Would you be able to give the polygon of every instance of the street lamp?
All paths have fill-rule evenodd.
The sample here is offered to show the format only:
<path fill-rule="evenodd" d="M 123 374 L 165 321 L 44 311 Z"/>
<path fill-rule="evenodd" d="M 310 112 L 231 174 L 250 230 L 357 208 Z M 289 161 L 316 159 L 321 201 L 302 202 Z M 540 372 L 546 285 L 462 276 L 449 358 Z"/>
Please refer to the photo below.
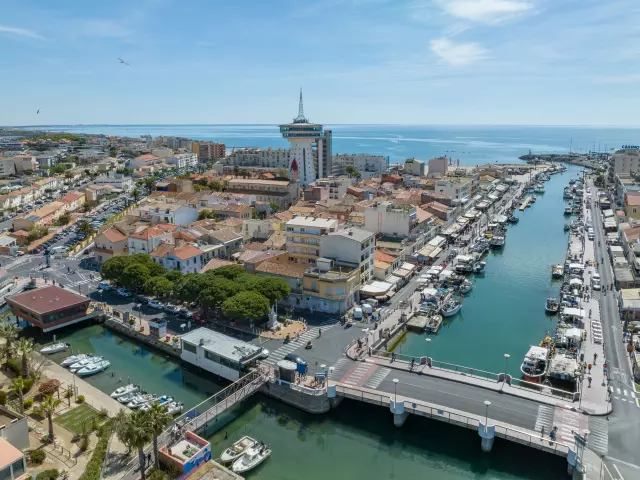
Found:
<path fill-rule="evenodd" d="M 504 354 L 505 362 L 505 380 L 506 382 L 506 378 L 508 367 L 508 359 L 510 358 L 510 354 L 506 353 Z"/>
<path fill-rule="evenodd" d="M 491 402 L 487 400 L 485 400 L 484 403 L 486 407 L 485 422 L 485 429 L 487 428 L 488 424 L 488 411 L 489 407 L 491 404 Z"/>
<path fill-rule="evenodd" d="M 397 404 L 397 385 L 399 381 L 397 378 L 395 378 L 392 380 L 394 384 L 394 404 Z"/>

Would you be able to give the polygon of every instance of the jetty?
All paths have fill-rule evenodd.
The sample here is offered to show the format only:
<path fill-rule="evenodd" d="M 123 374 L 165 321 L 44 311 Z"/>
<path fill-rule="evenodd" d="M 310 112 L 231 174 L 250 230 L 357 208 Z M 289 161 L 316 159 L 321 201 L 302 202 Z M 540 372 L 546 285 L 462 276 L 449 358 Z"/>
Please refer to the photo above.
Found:
<path fill-rule="evenodd" d="M 524 202 L 520 205 L 519 209 L 520 211 L 524 211 L 529 205 L 531 201 L 531 197 L 527 197 Z"/>

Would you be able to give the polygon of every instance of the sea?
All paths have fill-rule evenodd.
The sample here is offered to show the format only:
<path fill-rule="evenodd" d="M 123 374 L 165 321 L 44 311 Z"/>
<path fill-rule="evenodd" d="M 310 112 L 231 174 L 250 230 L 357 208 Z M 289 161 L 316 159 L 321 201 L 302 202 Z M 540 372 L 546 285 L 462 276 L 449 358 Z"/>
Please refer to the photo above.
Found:
<path fill-rule="evenodd" d="M 326 415 L 314 416 L 257 394 L 221 420 L 215 432 L 207 434 L 216 457 L 232 442 L 246 434 L 265 441 L 272 448 L 273 456 L 246 477 L 269 480 L 342 478 L 376 480 L 400 480 L 424 478 L 435 480 L 549 480 L 566 478 L 566 460 L 498 439 L 491 454 L 482 454 L 477 433 L 413 415 L 402 428 L 394 427 L 390 414 L 379 407 L 347 400 Z M 521 222 L 509 227 L 505 249 L 488 254 L 485 277 L 473 278 L 474 288 L 464 299 L 461 313 L 447 319 L 442 329 L 426 343 L 426 335 L 408 334 L 396 351 L 415 356 L 428 355 L 440 360 L 494 372 L 508 371 L 516 376 L 525 351 L 555 327 L 556 319 L 544 313 L 545 297 L 558 295 L 560 284 L 551 280 L 551 264 L 563 262 L 568 239 L 562 225 L 571 220 L 563 215 L 562 189 L 569 179 L 580 174 L 581 169 L 572 165 L 565 173 L 553 176 L 533 207 L 518 213 Z M 391 163 L 399 163 L 410 157 L 425 159 L 445 154 L 462 165 L 520 162 L 517 157 L 530 151 L 537 153 L 606 152 L 626 144 L 638 144 L 640 130 L 612 128 L 494 126 L 489 127 L 471 126 L 327 125 L 334 133 L 333 153 L 364 153 L 388 156 Z M 125 380 L 140 383 L 148 390 L 172 395 L 190 408 L 221 387 L 212 379 L 205 378 L 178 363 L 96 326 L 63 330 L 57 337 L 68 341 L 79 351 L 104 355 L 112 361 L 111 370 L 87 380 L 108 394 Z M 89 126 L 54 126 L 50 130 L 130 136 L 149 135 L 172 135 L 226 143 L 227 147 L 286 147 L 275 125 L 97 125 Z M 504 353 L 510 353 L 509 363 L 505 363 Z"/>

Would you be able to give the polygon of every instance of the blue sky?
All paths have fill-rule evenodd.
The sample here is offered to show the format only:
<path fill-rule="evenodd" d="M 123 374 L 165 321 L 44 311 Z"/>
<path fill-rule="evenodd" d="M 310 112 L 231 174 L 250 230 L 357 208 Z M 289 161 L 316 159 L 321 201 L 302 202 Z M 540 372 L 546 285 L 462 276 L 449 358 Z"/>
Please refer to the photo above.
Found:
<path fill-rule="evenodd" d="M 181 0 L 130 0 L 45 2 L 40 0 L 2 0 L 0 20 L 0 125 L 104 123 L 273 123 L 288 121 L 296 115 L 298 88 L 304 88 L 306 114 L 312 121 L 326 123 L 640 125 L 640 0 Z M 118 63 L 118 56 L 130 63 L 130 67 Z"/>

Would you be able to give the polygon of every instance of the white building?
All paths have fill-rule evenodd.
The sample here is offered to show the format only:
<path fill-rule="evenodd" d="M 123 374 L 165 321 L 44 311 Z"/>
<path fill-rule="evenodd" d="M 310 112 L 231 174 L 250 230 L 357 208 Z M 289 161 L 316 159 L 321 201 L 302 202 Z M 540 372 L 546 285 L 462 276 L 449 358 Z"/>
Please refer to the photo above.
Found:
<path fill-rule="evenodd" d="M 16 173 L 16 167 L 15 163 L 14 158 L 8 158 L 0 157 L 0 177 L 5 177 L 17 174 Z"/>
<path fill-rule="evenodd" d="M 178 204 L 158 202 L 150 202 L 139 207 L 138 211 L 141 218 L 160 223 L 167 223 L 173 225 L 186 226 L 198 219 L 198 210 L 192 207 Z"/>
<path fill-rule="evenodd" d="M 342 178 L 321 178 L 315 181 L 314 185 L 319 187 L 328 188 L 329 192 L 329 199 L 342 199 L 346 194 L 348 188 L 353 184 L 353 180 L 349 178 L 344 177 Z"/>
<path fill-rule="evenodd" d="M 174 166 L 178 168 L 182 168 L 193 167 L 197 166 L 198 162 L 198 158 L 196 153 L 180 153 L 167 157 L 166 163 Z"/>
<path fill-rule="evenodd" d="M 347 167 L 354 167 L 361 175 L 361 179 L 365 179 L 379 176 L 388 169 L 388 157 L 375 155 L 361 154 L 342 154 L 333 156 L 331 176 L 347 175 Z"/>
<path fill-rule="evenodd" d="M 405 161 L 404 168 L 404 173 L 421 177 L 426 175 L 426 165 L 424 161 L 415 159 L 414 158 L 410 158 Z"/>
<path fill-rule="evenodd" d="M 131 177 L 120 174 L 113 172 L 109 172 L 109 174 L 97 177 L 93 182 L 94 185 L 101 186 L 111 186 L 115 188 L 120 189 L 127 192 L 133 189 L 134 183 Z"/>
<path fill-rule="evenodd" d="M 398 237 L 408 237 L 419 221 L 415 207 L 407 206 L 396 206 L 393 202 L 387 201 L 365 208 L 365 230 L 377 233 L 381 233 Z"/>
<path fill-rule="evenodd" d="M 472 180 L 467 178 L 458 178 L 456 179 L 441 179 L 437 180 L 434 188 L 436 192 L 443 193 L 451 196 L 459 200 L 469 199 L 472 188 Z"/>
<path fill-rule="evenodd" d="M 357 228 L 350 228 L 348 229 L 331 232 L 321 238 L 320 253 L 320 257 L 333 259 L 338 262 L 351 264 L 359 266 L 360 272 L 360 285 L 364 284 L 373 279 L 374 265 L 375 233 Z"/>
<path fill-rule="evenodd" d="M 173 241 L 173 233 L 178 227 L 174 225 L 164 224 L 159 224 L 157 225 L 148 227 L 140 231 L 129 235 L 128 240 L 128 251 L 130 255 L 139 253 L 148 254 L 158 247 L 161 243 L 169 243 Z"/>
<path fill-rule="evenodd" d="M 289 259 L 291 262 L 307 264 L 315 264 L 316 259 L 320 256 L 320 246 L 322 236 L 334 231 L 338 230 L 338 220 L 301 216 L 293 218 L 286 223 L 286 249 L 289 254 Z"/>
<path fill-rule="evenodd" d="M 185 244 L 177 245 L 165 243 L 155 248 L 150 254 L 150 257 L 157 263 L 161 265 L 168 271 L 178 271 L 185 275 L 189 273 L 199 273 L 204 265 L 203 260 L 204 251 L 190 244 Z"/>
<path fill-rule="evenodd" d="M 258 359 L 262 352 L 262 347 L 241 341 L 206 328 L 199 328 L 181 336 L 181 359 L 207 371 L 225 378 L 231 381 L 235 381 L 245 374 L 248 365 Z"/>

